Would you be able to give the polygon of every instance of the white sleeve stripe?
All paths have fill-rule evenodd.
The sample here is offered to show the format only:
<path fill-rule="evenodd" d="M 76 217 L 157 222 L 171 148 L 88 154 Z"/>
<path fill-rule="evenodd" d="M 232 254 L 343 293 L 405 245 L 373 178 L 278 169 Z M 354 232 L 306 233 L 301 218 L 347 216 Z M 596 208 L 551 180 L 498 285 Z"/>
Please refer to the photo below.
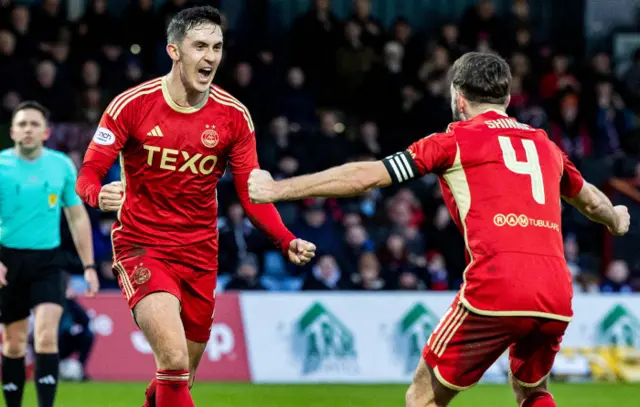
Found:
<path fill-rule="evenodd" d="M 415 175 L 405 155 L 403 154 L 399 154 L 399 155 L 407 170 L 409 174 L 409 178 L 413 178 Z"/>
<path fill-rule="evenodd" d="M 394 171 L 398 182 L 402 182 L 403 180 L 402 176 L 399 171 L 393 159 L 389 158 L 391 159 L 388 160 Z"/>
<path fill-rule="evenodd" d="M 394 183 L 402 183 L 412 179 L 420 175 L 420 171 L 414 162 L 410 153 L 405 151 L 406 152 L 401 152 L 395 153 L 386 157 L 382 160 Z"/>
<path fill-rule="evenodd" d="M 404 179 L 405 180 L 409 179 L 409 177 L 405 168 L 404 165 L 397 154 L 393 158 L 393 159 L 397 164 L 401 171 Z"/>

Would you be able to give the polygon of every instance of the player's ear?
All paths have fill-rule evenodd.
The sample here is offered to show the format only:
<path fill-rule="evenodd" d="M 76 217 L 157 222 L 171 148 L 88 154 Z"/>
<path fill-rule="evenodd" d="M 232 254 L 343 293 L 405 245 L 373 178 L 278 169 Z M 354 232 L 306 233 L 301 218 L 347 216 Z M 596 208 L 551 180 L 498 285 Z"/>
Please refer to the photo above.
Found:
<path fill-rule="evenodd" d="M 466 112 L 468 103 L 461 93 L 457 91 L 456 96 L 456 104 L 458 111 L 463 113 Z"/>
<path fill-rule="evenodd" d="M 43 140 L 45 140 L 45 141 L 49 139 L 51 134 L 51 128 L 47 126 L 47 127 L 44 134 Z"/>
<path fill-rule="evenodd" d="M 506 107 L 508 107 L 510 103 L 511 97 L 512 96 L 508 95 L 507 100 L 505 106 Z"/>
<path fill-rule="evenodd" d="M 172 60 L 177 62 L 180 58 L 180 53 L 177 44 L 172 43 L 168 43 L 166 49 L 167 53 Z"/>

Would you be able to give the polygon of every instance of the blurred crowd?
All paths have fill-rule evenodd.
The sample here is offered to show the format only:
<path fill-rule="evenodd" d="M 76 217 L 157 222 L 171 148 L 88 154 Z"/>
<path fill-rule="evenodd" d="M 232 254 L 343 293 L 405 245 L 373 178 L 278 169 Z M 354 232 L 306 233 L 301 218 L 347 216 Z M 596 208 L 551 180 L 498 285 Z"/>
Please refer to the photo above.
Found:
<path fill-rule="evenodd" d="M 235 39 L 233 31 L 224 26 L 226 55 L 215 81 L 248 107 L 256 124 L 260 165 L 280 178 L 316 171 L 354 160 L 378 159 L 404 148 L 417 139 L 445 129 L 451 118 L 447 72 L 454 60 L 468 50 L 494 51 L 505 57 L 512 67 L 513 83 L 509 114 L 528 124 L 544 129 L 594 184 L 605 187 L 610 179 L 640 180 L 640 135 L 638 125 L 640 106 L 640 48 L 634 55 L 629 70 L 617 77 L 609 49 L 582 57 L 536 39 L 527 0 L 514 0 L 508 14 L 498 15 L 491 0 L 480 0 L 455 21 L 444 23 L 436 36 L 425 35 L 399 16 L 388 28 L 371 15 L 369 0 L 353 0 L 353 15 L 342 21 L 332 13 L 329 0 L 317 0 L 289 26 L 285 39 L 276 44 L 262 40 L 248 46 Z M 245 217 L 227 173 L 220 183 L 220 289 L 315 290 L 446 290 L 459 288 L 465 266 L 463 241 L 443 203 L 436 177 L 428 176 L 396 188 L 377 190 L 349 200 L 319 199 L 277 205 L 286 224 L 298 237 L 314 242 L 318 248 L 317 260 L 304 268 L 289 266 L 265 237 Z M 118 93 L 149 78 L 167 73 L 170 66 L 164 53 L 164 30 L 170 17 L 190 3 L 185 0 L 169 0 L 155 8 L 151 0 L 132 0 L 128 9 L 119 17 L 109 14 L 107 0 L 93 0 L 78 21 L 67 21 L 59 0 L 44 0 L 32 8 L 0 0 L 0 146 L 9 146 L 8 129 L 11 109 L 22 99 L 36 99 L 52 110 L 53 130 L 48 146 L 66 152 L 79 164 L 105 106 Z M 565 207 L 563 224 L 566 256 L 575 279 L 576 291 L 640 292 L 640 257 L 628 240 L 608 240 L 600 227 L 589 223 L 571 209 Z M 96 254 L 101 263 L 103 287 L 118 287 L 110 270 L 111 246 L 108 233 L 114 218 L 92 210 Z M 119 178 L 117 165 L 104 182 Z M 626 203 L 626 196 L 612 192 L 612 197 Z M 74 248 L 68 236 L 65 243 L 72 254 Z"/>

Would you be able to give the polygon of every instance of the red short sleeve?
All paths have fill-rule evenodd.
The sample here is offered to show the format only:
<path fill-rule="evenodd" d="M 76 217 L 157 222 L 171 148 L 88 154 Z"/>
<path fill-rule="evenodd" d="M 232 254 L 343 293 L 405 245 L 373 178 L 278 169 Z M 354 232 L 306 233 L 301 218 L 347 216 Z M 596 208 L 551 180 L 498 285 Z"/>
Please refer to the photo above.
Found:
<path fill-rule="evenodd" d="M 421 173 L 423 175 L 429 172 L 443 172 L 453 165 L 456 153 L 456 143 L 454 133 L 435 133 L 413 143 L 408 149 Z"/>
<path fill-rule="evenodd" d="M 457 149 L 454 135 L 451 133 L 436 133 L 419 140 L 410 145 L 406 151 L 396 153 L 384 159 L 383 161 L 394 183 L 404 182 L 417 177 L 423 176 L 428 172 L 440 173 L 452 166 L 454 161 Z"/>

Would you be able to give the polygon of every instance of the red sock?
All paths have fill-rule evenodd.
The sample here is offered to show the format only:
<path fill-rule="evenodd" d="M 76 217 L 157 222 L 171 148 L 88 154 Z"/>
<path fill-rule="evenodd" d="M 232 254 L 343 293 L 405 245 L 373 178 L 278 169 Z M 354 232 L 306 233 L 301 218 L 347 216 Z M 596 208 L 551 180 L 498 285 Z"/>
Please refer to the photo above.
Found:
<path fill-rule="evenodd" d="M 156 376 L 157 380 L 156 393 L 156 407 L 195 407 L 188 386 L 189 370 L 158 370 Z"/>
<path fill-rule="evenodd" d="M 532 394 L 526 399 L 525 399 L 521 405 L 521 407 L 557 407 L 551 394 L 547 392 L 537 392 Z"/>
<path fill-rule="evenodd" d="M 143 407 L 156 407 L 156 393 L 157 379 L 153 378 L 150 383 L 145 392 L 145 397 L 146 399 L 144 405 L 143 403 Z"/>

